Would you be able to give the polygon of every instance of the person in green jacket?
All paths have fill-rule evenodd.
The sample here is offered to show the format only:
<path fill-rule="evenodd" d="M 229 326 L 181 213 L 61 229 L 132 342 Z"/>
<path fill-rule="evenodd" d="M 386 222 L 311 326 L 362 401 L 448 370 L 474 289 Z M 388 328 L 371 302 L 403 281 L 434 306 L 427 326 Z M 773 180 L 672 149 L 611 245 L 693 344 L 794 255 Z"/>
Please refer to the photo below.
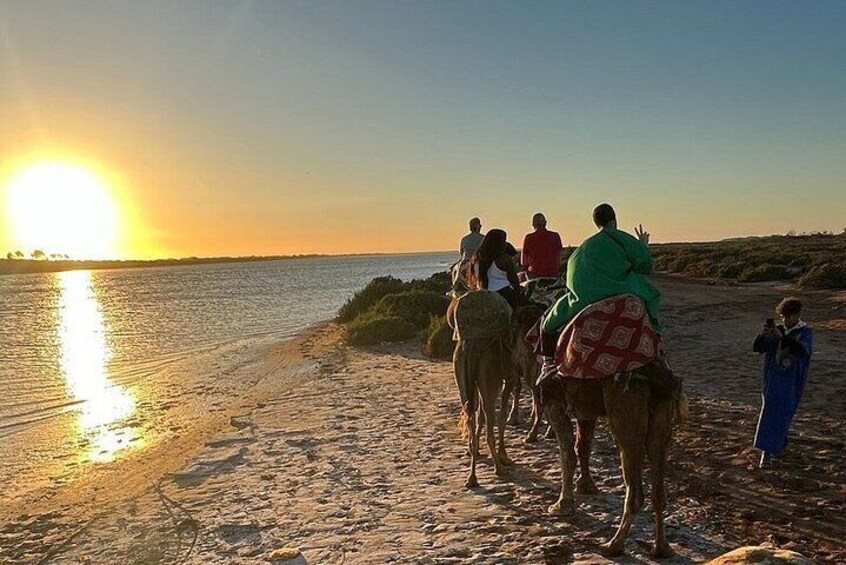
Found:
<path fill-rule="evenodd" d="M 616 213 L 609 204 L 601 204 L 594 209 L 593 216 L 594 222 L 600 231 L 583 242 L 570 258 L 567 267 L 567 285 L 569 292 L 560 298 L 546 314 L 542 326 L 540 352 L 545 358 L 545 369 L 550 369 L 560 331 L 583 309 L 603 299 L 622 294 L 633 294 L 643 299 L 654 329 L 660 334 L 663 329 L 659 319 L 659 305 L 660 293 L 646 277 L 653 272 L 653 261 L 648 247 L 649 235 L 640 225 L 635 231 L 638 238 L 617 229 Z"/>

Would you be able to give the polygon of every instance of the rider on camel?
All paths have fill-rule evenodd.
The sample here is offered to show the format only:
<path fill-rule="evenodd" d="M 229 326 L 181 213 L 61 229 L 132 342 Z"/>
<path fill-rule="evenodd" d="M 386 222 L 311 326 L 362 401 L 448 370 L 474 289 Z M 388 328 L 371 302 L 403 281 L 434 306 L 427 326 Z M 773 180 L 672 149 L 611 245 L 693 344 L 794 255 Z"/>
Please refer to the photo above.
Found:
<path fill-rule="evenodd" d="M 593 220 L 600 231 L 583 242 L 569 259 L 567 270 L 567 285 L 569 292 L 560 298 L 548 312 L 543 320 L 538 352 L 544 357 L 543 376 L 556 372 L 554 357 L 559 333 L 577 314 L 592 304 L 609 297 L 625 294 L 636 295 L 644 301 L 652 326 L 656 332 L 661 333 L 662 327 L 658 316 L 660 293 L 646 278 L 653 270 L 653 261 L 648 247 L 650 235 L 640 226 L 635 230 L 637 238 L 617 229 L 616 211 L 608 204 L 601 204 L 593 211 Z"/>
<path fill-rule="evenodd" d="M 516 265 L 514 261 L 512 252 L 513 248 L 507 241 L 507 233 L 500 229 L 491 229 L 486 235 L 471 259 L 471 271 L 474 281 L 473 287 L 479 290 L 487 290 L 496 292 L 506 299 L 513 310 L 530 303 L 524 295 L 517 276 Z"/>

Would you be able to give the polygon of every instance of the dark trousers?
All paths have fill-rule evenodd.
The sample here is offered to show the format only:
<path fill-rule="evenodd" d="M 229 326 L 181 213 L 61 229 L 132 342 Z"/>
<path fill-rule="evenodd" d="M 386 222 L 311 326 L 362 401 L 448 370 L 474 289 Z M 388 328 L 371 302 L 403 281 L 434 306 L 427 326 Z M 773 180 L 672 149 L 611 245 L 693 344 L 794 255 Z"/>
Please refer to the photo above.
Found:
<path fill-rule="evenodd" d="M 497 291 L 497 293 L 504 297 L 515 312 L 520 306 L 530 305 L 531 303 L 520 290 L 515 289 L 510 286 Z"/>

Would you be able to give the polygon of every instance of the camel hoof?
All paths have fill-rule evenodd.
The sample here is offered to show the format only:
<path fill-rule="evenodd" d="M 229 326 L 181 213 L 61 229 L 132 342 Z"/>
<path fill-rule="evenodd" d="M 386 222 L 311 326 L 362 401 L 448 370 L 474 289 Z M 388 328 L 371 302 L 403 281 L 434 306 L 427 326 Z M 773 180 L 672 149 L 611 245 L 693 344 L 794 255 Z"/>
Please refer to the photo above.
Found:
<path fill-rule="evenodd" d="M 524 444 L 533 444 L 537 442 L 537 432 L 536 432 L 528 434 L 525 439 L 523 441 Z"/>
<path fill-rule="evenodd" d="M 504 465 L 500 464 L 495 467 L 495 475 L 498 477 L 504 477 L 508 475 L 507 471 L 504 466 Z"/>
<path fill-rule="evenodd" d="M 660 545 L 656 545 L 650 552 L 652 557 L 658 559 L 671 558 L 675 553 L 668 543 L 664 542 L 666 543 Z"/>
<path fill-rule="evenodd" d="M 599 489 L 596 486 L 592 480 L 577 480 L 575 487 L 575 492 L 582 494 L 595 494 L 599 493 Z"/>
<path fill-rule="evenodd" d="M 559 500 L 551 506 L 549 506 L 548 511 L 549 514 L 567 516 L 571 515 L 575 513 L 575 508 L 574 501 L 570 500 L 564 501 Z"/>
<path fill-rule="evenodd" d="M 479 484 L 475 475 L 470 475 L 465 482 L 465 487 L 469 489 L 478 488 Z"/>
<path fill-rule="evenodd" d="M 624 555 L 624 548 L 622 544 L 614 544 L 610 542 L 601 545 L 599 548 L 600 553 L 606 557 L 619 557 Z"/>
<path fill-rule="evenodd" d="M 500 464 L 504 466 L 509 466 L 513 465 L 513 460 L 511 460 L 508 456 L 504 454 L 500 454 L 498 457 L 500 461 Z"/>

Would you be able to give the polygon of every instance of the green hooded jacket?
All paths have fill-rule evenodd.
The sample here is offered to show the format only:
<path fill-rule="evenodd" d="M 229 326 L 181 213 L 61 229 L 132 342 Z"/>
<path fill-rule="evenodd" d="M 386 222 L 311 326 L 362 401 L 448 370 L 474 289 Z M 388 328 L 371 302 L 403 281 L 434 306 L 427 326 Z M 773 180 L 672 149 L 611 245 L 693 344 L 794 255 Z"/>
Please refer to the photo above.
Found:
<path fill-rule="evenodd" d="M 644 300 L 653 328 L 660 333 L 663 329 L 658 318 L 660 293 L 645 276 L 653 273 L 653 261 L 648 246 L 629 234 L 607 225 L 598 233 L 584 241 L 569 259 L 567 269 L 567 285 L 570 291 L 558 300 L 544 320 L 543 331 L 547 333 L 558 332 L 586 307 L 603 299 L 622 294 L 632 294 Z"/>

